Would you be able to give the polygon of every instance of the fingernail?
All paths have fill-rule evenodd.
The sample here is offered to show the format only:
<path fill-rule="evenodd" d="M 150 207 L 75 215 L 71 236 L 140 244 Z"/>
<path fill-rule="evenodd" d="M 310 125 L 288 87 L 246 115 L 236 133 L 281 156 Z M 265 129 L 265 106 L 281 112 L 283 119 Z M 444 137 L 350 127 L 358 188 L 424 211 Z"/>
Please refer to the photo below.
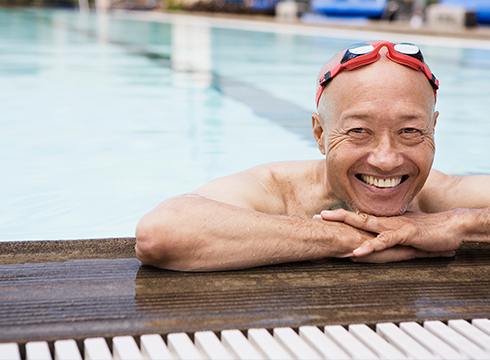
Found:
<path fill-rule="evenodd" d="M 445 252 L 443 255 L 443 257 L 454 257 L 456 255 L 456 251 L 447 251 L 449 252 Z"/>
<path fill-rule="evenodd" d="M 361 256 L 363 255 L 363 251 L 362 247 L 360 247 L 356 248 L 354 251 L 353 249 L 353 254 L 356 256 Z"/>

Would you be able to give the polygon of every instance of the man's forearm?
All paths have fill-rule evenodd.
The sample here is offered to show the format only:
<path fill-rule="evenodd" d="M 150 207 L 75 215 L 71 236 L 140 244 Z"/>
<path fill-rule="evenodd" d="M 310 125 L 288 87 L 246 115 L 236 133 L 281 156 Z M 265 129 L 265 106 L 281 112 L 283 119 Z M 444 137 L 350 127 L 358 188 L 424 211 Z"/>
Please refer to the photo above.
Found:
<path fill-rule="evenodd" d="M 462 238 L 463 242 L 481 242 L 490 243 L 490 208 L 482 208 L 480 209 L 458 209 L 454 211 L 459 214 L 458 215 L 459 226 L 461 230 Z"/>
<path fill-rule="evenodd" d="M 188 195 L 169 199 L 161 204 L 141 220 L 137 228 L 137 239 L 136 252 L 141 262 L 163 268 L 194 271 L 234 269 L 301 260 L 311 260 L 334 256 L 338 257 L 349 256 L 354 248 L 371 236 L 367 233 L 352 228 L 344 224 L 292 217 L 270 215 L 195 196 Z"/>

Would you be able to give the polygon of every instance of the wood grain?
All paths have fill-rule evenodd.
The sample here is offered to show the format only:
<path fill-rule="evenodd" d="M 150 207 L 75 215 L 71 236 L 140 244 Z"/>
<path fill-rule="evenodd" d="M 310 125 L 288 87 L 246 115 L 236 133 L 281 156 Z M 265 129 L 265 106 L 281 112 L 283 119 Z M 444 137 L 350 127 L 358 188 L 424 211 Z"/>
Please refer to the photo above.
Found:
<path fill-rule="evenodd" d="M 189 273 L 162 270 L 142 265 L 134 256 L 134 239 L 106 239 L 104 240 L 2 243 L 0 257 L 0 342 L 15 341 L 21 343 L 31 340 L 82 339 L 90 336 L 139 335 L 146 333 L 166 334 L 178 331 L 185 331 L 191 334 L 198 330 L 246 329 L 252 327 L 266 327 L 362 323 L 373 324 L 383 321 L 399 322 L 413 320 L 490 317 L 490 246 L 482 244 L 466 244 L 460 249 L 455 258 L 426 259 L 387 264 L 357 264 L 349 260 L 329 259 L 318 263 L 304 262 L 225 272 Z"/>

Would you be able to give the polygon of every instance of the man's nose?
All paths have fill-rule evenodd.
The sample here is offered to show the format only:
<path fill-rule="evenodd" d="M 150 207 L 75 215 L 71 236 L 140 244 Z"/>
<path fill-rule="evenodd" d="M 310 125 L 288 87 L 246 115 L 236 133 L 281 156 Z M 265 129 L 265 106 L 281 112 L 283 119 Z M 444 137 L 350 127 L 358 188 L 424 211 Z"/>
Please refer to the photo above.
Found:
<path fill-rule="evenodd" d="M 377 168 L 382 171 L 390 171 L 402 165 L 404 160 L 402 154 L 400 153 L 396 143 L 390 136 L 386 135 L 381 137 L 373 144 L 373 148 L 370 152 L 367 160 L 369 164 Z"/>

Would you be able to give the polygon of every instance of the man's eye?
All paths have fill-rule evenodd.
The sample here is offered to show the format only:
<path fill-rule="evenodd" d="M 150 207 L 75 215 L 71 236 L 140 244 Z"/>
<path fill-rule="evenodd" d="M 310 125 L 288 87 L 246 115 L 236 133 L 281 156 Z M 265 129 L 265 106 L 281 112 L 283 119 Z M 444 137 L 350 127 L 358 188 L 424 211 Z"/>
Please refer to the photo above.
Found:
<path fill-rule="evenodd" d="M 357 133 L 359 134 L 364 133 L 367 131 L 363 128 L 353 128 L 355 129 L 350 129 L 349 132 Z"/>
<path fill-rule="evenodd" d="M 419 132 L 419 130 L 414 128 L 406 128 L 402 131 L 405 133 L 407 133 L 411 134 Z"/>

